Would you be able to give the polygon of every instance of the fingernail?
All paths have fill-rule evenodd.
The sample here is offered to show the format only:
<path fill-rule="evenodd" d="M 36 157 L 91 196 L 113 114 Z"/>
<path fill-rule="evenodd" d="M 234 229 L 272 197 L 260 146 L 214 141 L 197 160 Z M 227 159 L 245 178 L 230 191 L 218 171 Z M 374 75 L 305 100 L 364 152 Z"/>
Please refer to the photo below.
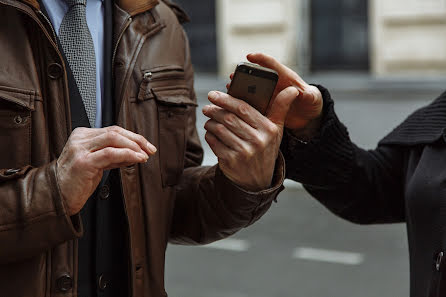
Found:
<path fill-rule="evenodd" d="M 149 156 L 145 151 L 141 150 L 140 153 L 144 155 L 143 156 L 147 159 L 149 158 Z"/>
<path fill-rule="evenodd" d="M 218 93 L 214 91 L 212 91 L 208 93 L 208 98 L 213 99 L 217 99 L 218 95 Z"/>
<path fill-rule="evenodd" d="M 147 154 L 143 154 L 143 153 L 136 152 L 136 154 L 139 160 L 144 162 L 148 160 L 148 158 Z"/>
<path fill-rule="evenodd" d="M 151 144 L 152 143 L 147 142 L 147 147 L 151 153 L 155 153 L 157 152 L 157 148 Z"/>

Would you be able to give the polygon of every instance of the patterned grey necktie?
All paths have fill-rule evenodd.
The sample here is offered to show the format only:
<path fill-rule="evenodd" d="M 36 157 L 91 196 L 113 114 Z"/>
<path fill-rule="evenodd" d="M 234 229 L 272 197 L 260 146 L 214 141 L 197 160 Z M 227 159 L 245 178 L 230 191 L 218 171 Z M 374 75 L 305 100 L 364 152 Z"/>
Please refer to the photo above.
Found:
<path fill-rule="evenodd" d="M 61 45 L 73 74 L 76 83 L 84 104 L 91 127 L 95 127 L 96 107 L 96 67 L 94 45 L 90 32 L 87 25 L 86 16 L 86 0 L 65 0 L 69 7 L 68 11 L 62 21 L 59 31 L 59 37 Z"/>

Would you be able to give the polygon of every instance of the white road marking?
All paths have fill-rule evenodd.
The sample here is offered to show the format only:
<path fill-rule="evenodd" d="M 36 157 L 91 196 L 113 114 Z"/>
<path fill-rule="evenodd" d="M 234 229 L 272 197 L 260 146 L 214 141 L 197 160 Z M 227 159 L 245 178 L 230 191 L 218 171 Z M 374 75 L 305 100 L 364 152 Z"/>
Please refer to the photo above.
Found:
<path fill-rule="evenodd" d="M 293 258 L 314 261 L 334 263 L 348 265 L 359 265 L 363 263 L 364 259 L 364 255 L 359 253 L 344 252 L 338 251 L 318 249 L 303 247 L 295 249 L 293 254 Z"/>
<path fill-rule="evenodd" d="M 207 245 L 201 246 L 204 248 L 217 249 L 230 251 L 239 252 L 243 252 L 248 250 L 249 248 L 249 242 L 245 240 L 233 239 L 225 239 Z"/>

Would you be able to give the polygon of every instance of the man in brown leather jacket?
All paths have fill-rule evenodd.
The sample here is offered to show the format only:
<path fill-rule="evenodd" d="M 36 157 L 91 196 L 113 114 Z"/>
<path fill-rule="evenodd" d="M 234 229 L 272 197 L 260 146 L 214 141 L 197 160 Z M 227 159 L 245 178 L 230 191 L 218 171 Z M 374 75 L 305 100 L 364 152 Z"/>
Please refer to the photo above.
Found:
<path fill-rule="evenodd" d="M 111 82 L 105 89 L 106 100 L 113 98 L 108 107 L 111 127 L 73 129 L 78 125 L 70 80 L 72 76 L 51 23 L 37 0 L 0 0 L 0 297 L 77 296 L 80 277 L 97 284 L 92 293 L 79 297 L 117 296 L 116 283 L 107 281 L 96 267 L 107 264 L 119 272 L 126 291 L 121 296 L 155 297 L 166 296 L 164 288 L 164 260 L 167 243 L 190 244 L 205 244 L 228 236 L 256 221 L 267 210 L 282 188 L 284 173 L 283 159 L 278 151 L 282 135 L 283 115 L 280 111 L 287 103 L 276 98 L 280 108 L 270 113 L 268 118 L 255 113 L 244 103 L 219 92 L 211 92 L 208 97 L 216 105 L 205 107 L 205 113 L 223 107 L 228 111 L 217 117 L 207 123 L 207 140 L 219 159 L 219 165 L 212 167 L 200 167 L 203 153 L 195 126 L 196 99 L 193 88 L 193 73 L 186 37 L 179 22 L 186 18 L 179 8 L 167 1 L 147 0 L 118 0 L 110 5 L 109 21 L 105 22 L 107 30 L 113 27 L 106 66 Z M 79 251 L 102 235 L 98 226 L 102 215 L 109 215 L 105 231 L 109 236 L 119 232 L 124 236 L 109 245 L 96 242 L 93 255 L 82 271 L 95 270 L 92 277 L 78 271 L 85 255 Z M 124 255 L 102 265 L 95 261 L 119 243 Z M 107 201 L 114 201 L 123 217 L 122 222 L 108 212 Z M 240 135 L 231 134 L 224 128 L 238 122 Z M 104 182 L 107 170 L 115 168 L 115 180 Z M 82 212 L 87 202 L 93 204 L 89 219 Z M 289 90 L 281 96 L 291 98 L 297 95 Z M 109 191 L 116 189 L 114 197 Z"/>

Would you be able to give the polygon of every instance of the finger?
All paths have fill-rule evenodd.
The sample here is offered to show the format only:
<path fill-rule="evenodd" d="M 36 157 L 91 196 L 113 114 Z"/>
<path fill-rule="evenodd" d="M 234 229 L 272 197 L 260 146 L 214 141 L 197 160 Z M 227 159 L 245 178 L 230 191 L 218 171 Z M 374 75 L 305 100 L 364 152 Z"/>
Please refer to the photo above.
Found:
<path fill-rule="evenodd" d="M 226 84 L 226 88 L 228 91 L 230 87 L 230 83 Z"/>
<path fill-rule="evenodd" d="M 141 148 L 139 144 L 132 140 L 118 133 L 111 131 L 112 132 L 103 133 L 97 136 L 90 141 L 91 146 L 90 150 L 92 152 L 100 150 L 106 147 L 123 148 L 127 148 L 137 152 L 143 153 L 148 159 L 148 154 L 143 150 Z"/>
<path fill-rule="evenodd" d="M 241 100 L 235 98 L 227 94 L 221 92 L 215 91 L 211 91 L 208 95 L 209 101 L 218 106 L 236 115 L 249 125 L 256 129 L 261 126 L 265 122 L 265 118 L 262 114 L 245 102 Z"/>
<path fill-rule="evenodd" d="M 236 115 L 225 110 L 220 107 L 213 105 L 208 105 L 203 108 L 203 114 L 208 117 L 223 125 L 233 133 L 242 139 L 249 141 L 255 138 L 256 130 L 246 123 Z"/>
<path fill-rule="evenodd" d="M 155 154 L 157 150 L 155 146 L 154 146 L 146 139 L 143 136 L 122 128 L 118 126 L 113 126 L 111 127 L 103 128 L 104 130 L 105 128 L 107 133 L 111 132 L 118 133 L 125 137 L 126 137 L 135 142 L 149 155 L 151 155 Z"/>
<path fill-rule="evenodd" d="M 216 137 L 224 144 L 228 147 L 234 150 L 239 152 L 247 150 L 248 144 L 241 139 L 226 127 L 222 124 L 214 120 L 208 120 L 204 126 L 205 130 L 211 133 Z"/>
<path fill-rule="evenodd" d="M 143 163 L 147 161 L 147 158 L 141 153 L 139 153 L 127 148 L 117 148 L 107 147 L 103 149 L 92 153 L 88 155 L 88 161 L 96 167 L 102 169 L 109 168 L 113 164 L 125 163 L 132 164 L 139 163 Z"/>
<path fill-rule="evenodd" d="M 283 127 L 289 110 L 292 104 L 297 97 L 300 92 L 294 87 L 288 87 L 282 91 L 276 96 L 269 109 L 267 113 L 267 117 L 274 123 Z"/>
<path fill-rule="evenodd" d="M 302 89 L 305 87 L 305 83 L 299 75 L 295 72 L 281 63 L 273 57 L 262 53 L 255 53 L 247 55 L 247 58 L 249 61 L 274 70 L 278 72 L 279 76 L 279 81 L 292 85 L 289 83 L 295 84 Z"/>
<path fill-rule="evenodd" d="M 211 149 L 218 158 L 223 160 L 227 162 L 231 160 L 234 160 L 234 152 L 217 138 L 217 137 L 210 132 L 206 132 L 205 137 L 206 142 L 208 143 Z"/>
<path fill-rule="evenodd" d="M 232 72 L 229 77 L 231 81 L 232 79 L 233 81 L 234 73 L 234 72 Z"/>
<path fill-rule="evenodd" d="M 272 56 L 261 53 L 254 53 L 247 55 L 247 58 L 250 62 L 258 64 L 264 67 L 266 67 L 274 70 L 280 73 L 281 72 L 285 73 L 289 71 L 290 69 L 282 64 Z"/>

